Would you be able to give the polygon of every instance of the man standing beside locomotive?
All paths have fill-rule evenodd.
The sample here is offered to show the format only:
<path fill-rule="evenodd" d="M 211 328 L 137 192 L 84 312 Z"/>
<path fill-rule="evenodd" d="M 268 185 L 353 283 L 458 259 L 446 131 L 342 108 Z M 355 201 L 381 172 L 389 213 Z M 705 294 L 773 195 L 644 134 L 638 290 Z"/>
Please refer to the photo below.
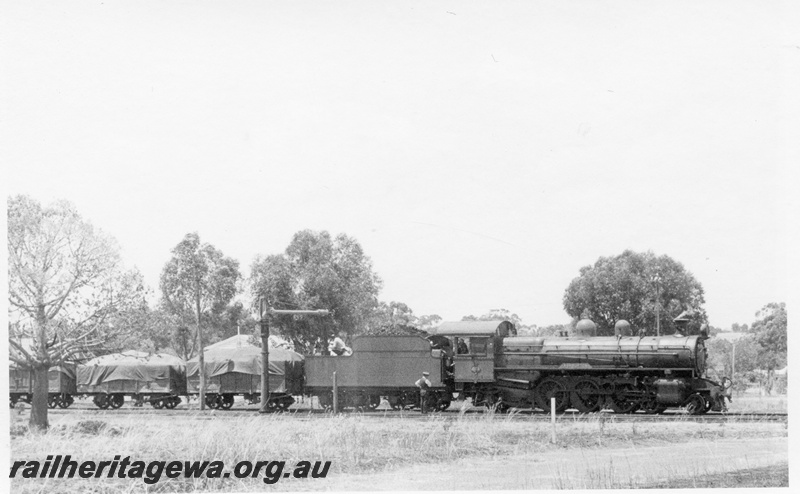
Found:
<path fill-rule="evenodd" d="M 420 390 L 420 405 L 422 414 L 427 414 L 428 402 L 428 393 L 432 385 L 431 381 L 428 378 L 430 372 L 424 371 L 420 379 L 415 382 L 415 384 Z"/>

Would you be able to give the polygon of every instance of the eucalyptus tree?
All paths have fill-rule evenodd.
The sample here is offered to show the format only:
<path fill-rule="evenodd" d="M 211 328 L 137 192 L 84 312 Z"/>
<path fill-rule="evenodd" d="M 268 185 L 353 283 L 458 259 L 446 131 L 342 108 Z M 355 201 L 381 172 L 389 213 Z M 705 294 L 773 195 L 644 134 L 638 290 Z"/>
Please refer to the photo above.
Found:
<path fill-rule="evenodd" d="M 650 331 L 658 325 L 662 325 L 664 334 L 674 333 L 676 328 L 673 319 L 686 310 L 689 315 L 688 332 L 696 333 L 707 319 L 703 306 L 705 302 L 703 287 L 683 265 L 666 255 L 657 256 L 651 252 L 639 253 L 628 250 L 617 256 L 600 257 L 593 265 L 582 267 L 579 276 L 573 279 L 565 291 L 563 301 L 566 312 L 573 317 L 589 317 L 597 324 L 599 334 L 613 334 L 614 323 L 623 318 L 635 327 Z"/>
<path fill-rule="evenodd" d="M 184 321 L 193 316 L 195 327 L 194 337 L 189 341 L 184 340 L 186 356 L 198 353 L 200 376 L 200 404 L 201 410 L 205 408 L 205 385 L 203 322 L 224 312 L 238 291 L 238 283 L 241 278 L 238 261 L 225 256 L 221 251 L 207 243 L 201 243 L 198 233 L 189 233 L 172 250 L 172 256 L 163 268 L 160 279 L 160 286 L 163 298 L 163 304 L 168 311 Z"/>
<path fill-rule="evenodd" d="M 318 232 L 304 230 L 296 233 L 284 253 L 257 258 L 251 267 L 250 288 L 255 301 L 265 297 L 272 307 L 286 309 L 326 309 L 332 311 L 332 315 L 324 318 L 297 319 L 290 316 L 276 316 L 274 326 L 286 337 L 292 340 L 297 351 L 312 352 L 321 352 L 326 349 L 331 332 L 341 332 L 350 335 L 360 334 L 367 330 L 380 306 L 377 297 L 383 282 L 372 269 L 372 262 L 355 239 L 343 234 L 333 237 L 326 231 Z"/>

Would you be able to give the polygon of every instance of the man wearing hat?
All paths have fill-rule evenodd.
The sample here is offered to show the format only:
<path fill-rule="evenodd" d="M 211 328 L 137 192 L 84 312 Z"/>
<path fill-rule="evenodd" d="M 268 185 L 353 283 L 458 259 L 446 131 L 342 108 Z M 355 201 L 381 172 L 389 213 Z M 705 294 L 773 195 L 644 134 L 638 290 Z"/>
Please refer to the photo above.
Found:
<path fill-rule="evenodd" d="M 338 336 L 331 332 L 330 338 L 329 351 L 331 355 L 340 356 L 348 356 L 352 354 L 352 350 L 346 346 L 341 336 L 344 334 L 340 332 Z"/>
<path fill-rule="evenodd" d="M 428 378 L 430 372 L 424 371 L 421 378 L 414 383 L 420 390 L 420 405 L 422 414 L 427 414 L 428 402 L 428 392 L 432 386 L 431 382 Z"/>

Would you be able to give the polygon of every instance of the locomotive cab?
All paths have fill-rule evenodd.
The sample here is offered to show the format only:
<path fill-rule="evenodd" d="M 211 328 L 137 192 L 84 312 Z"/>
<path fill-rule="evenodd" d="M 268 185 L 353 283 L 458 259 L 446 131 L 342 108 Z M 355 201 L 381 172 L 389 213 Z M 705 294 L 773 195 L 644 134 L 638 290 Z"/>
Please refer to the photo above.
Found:
<path fill-rule="evenodd" d="M 495 363 L 496 355 L 502 347 L 503 339 L 510 336 L 516 336 L 516 329 L 512 323 L 506 320 L 494 320 L 492 321 L 470 321 L 444 322 L 435 331 L 435 336 L 447 338 L 453 351 L 452 359 L 455 388 L 460 393 L 473 396 L 475 403 L 486 397 L 496 379 L 495 372 Z"/>

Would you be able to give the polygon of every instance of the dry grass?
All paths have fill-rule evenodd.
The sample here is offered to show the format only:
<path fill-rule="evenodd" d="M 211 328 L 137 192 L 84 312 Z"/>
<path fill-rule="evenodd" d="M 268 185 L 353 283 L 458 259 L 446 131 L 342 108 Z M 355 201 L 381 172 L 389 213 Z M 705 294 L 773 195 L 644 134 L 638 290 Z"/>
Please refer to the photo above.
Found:
<path fill-rule="evenodd" d="M 723 462 L 713 462 L 703 467 L 672 468 L 666 476 L 662 474 L 657 476 L 649 472 L 638 472 L 625 468 L 624 464 L 618 466 L 612 465 L 599 469 L 590 470 L 587 477 L 576 480 L 568 474 L 559 474 L 556 487 L 563 490 L 586 489 L 675 489 L 698 488 L 745 488 L 788 487 L 788 462 L 772 466 L 727 472 Z"/>
<path fill-rule="evenodd" d="M 551 427 L 541 420 L 521 421 L 492 413 L 460 415 L 454 420 L 433 416 L 425 420 L 386 420 L 354 414 L 311 418 L 285 415 L 256 416 L 245 418 L 225 418 L 224 414 L 212 412 L 180 420 L 151 416 L 145 421 L 135 415 L 94 417 L 90 420 L 80 414 L 62 416 L 45 435 L 16 434 L 12 436 L 12 460 L 42 460 L 49 454 L 71 455 L 76 460 L 111 460 L 115 455 L 130 456 L 132 460 L 222 460 L 230 470 L 239 460 L 286 460 L 288 465 L 301 460 L 332 460 L 331 474 L 359 474 L 389 470 L 418 463 L 447 462 L 468 457 L 516 456 L 535 451 L 543 453 L 555 449 L 624 447 L 628 445 L 649 445 L 731 438 L 782 437 L 786 435 L 786 425 L 779 423 L 735 423 L 712 425 L 686 421 L 664 423 L 657 426 L 616 421 L 613 417 L 594 417 L 559 421 L 558 443 L 550 444 Z M 14 491 L 130 492 L 146 490 L 143 481 L 100 478 L 88 480 L 13 480 Z M 201 479 L 164 479 L 148 489 L 154 492 L 231 491 L 264 490 L 262 479 Z M 618 481 L 612 475 L 606 480 L 598 478 L 598 486 Z M 291 484 L 300 480 L 287 480 L 278 484 L 283 489 L 291 489 Z"/>
<path fill-rule="evenodd" d="M 720 474 L 710 474 L 688 478 L 673 479 L 668 482 L 661 481 L 637 487 L 641 488 L 766 488 L 789 487 L 789 470 L 788 463 L 767 467 L 744 470 Z"/>
<path fill-rule="evenodd" d="M 732 402 L 728 403 L 728 408 L 731 413 L 787 413 L 788 403 L 787 395 L 760 395 L 758 389 L 752 389 L 740 394 L 734 394 Z"/>

